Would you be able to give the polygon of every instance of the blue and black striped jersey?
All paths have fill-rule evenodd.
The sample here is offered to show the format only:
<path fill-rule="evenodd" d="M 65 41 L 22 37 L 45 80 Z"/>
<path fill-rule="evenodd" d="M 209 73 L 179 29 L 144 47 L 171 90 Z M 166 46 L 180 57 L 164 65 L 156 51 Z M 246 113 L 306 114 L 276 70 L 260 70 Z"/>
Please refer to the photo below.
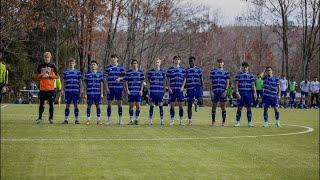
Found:
<path fill-rule="evenodd" d="M 84 80 L 86 84 L 87 90 L 87 95 L 92 96 L 101 96 L 101 82 L 103 82 L 103 73 L 100 71 L 95 72 L 97 73 L 93 72 L 92 72 L 85 74 Z"/>
<path fill-rule="evenodd" d="M 80 91 L 80 87 L 81 75 L 80 71 L 75 69 L 76 70 L 65 70 L 62 75 L 63 75 L 64 85 L 65 86 L 64 88 L 66 93 L 79 93 Z"/>
<path fill-rule="evenodd" d="M 277 88 L 280 83 L 279 81 L 279 77 L 272 75 L 274 76 L 266 76 L 268 75 L 264 76 L 263 81 L 264 79 L 263 95 L 271 98 L 276 98 L 277 96 L 278 88 Z"/>
<path fill-rule="evenodd" d="M 212 85 L 212 91 L 218 93 L 218 92 L 222 92 L 226 90 L 227 82 L 228 79 L 230 79 L 230 76 L 228 71 L 224 69 L 217 69 L 215 68 L 211 70 L 210 74 L 210 78 Z"/>
<path fill-rule="evenodd" d="M 128 84 L 128 88 L 130 92 L 131 95 L 138 95 L 141 89 L 141 86 L 143 82 L 144 78 L 144 72 L 141 70 L 133 70 L 131 69 L 126 72 L 125 79 L 126 80 Z"/>
<path fill-rule="evenodd" d="M 187 90 L 191 90 L 196 87 L 201 87 L 202 70 L 201 68 L 194 66 L 196 67 L 191 68 L 187 68 L 186 73 L 186 84 Z"/>
<path fill-rule="evenodd" d="M 125 75 L 125 71 L 123 67 L 124 66 L 119 65 L 115 66 L 113 65 L 109 65 L 105 67 L 104 75 L 107 79 L 108 88 L 115 88 L 121 90 L 123 89 L 123 82 L 117 82 L 116 80 L 120 77 L 124 77 Z"/>
<path fill-rule="evenodd" d="M 180 67 L 171 67 L 167 70 L 167 74 L 166 75 L 169 80 L 170 84 L 170 89 L 171 87 L 172 91 L 180 91 L 181 88 L 186 77 L 186 70 L 184 68 Z"/>
<path fill-rule="evenodd" d="M 148 71 L 147 77 L 150 82 L 150 93 L 153 94 L 164 93 L 164 89 L 165 75 L 165 71 L 162 69 L 158 70 L 156 69 L 152 69 Z"/>
<path fill-rule="evenodd" d="M 256 82 L 255 81 L 255 78 L 253 74 L 249 72 L 245 73 L 247 72 L 238 72 L 235 77 L 235 81 L 238 82 L 238 89 L 240 94 L 245 93 L 252 93 L 253 91 L 252 87 L 252 83 Z"/>

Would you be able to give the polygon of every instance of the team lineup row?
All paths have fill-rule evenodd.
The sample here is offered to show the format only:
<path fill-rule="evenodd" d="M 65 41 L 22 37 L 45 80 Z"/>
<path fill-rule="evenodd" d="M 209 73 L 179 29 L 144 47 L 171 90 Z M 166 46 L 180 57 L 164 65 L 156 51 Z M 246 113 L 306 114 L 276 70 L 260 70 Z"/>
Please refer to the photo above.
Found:
<path fill-rule="evenodd" d="M 101 113 L 100 105 L 103 94 L 107 94 L 107 117 L 106 124 L 110 126 L 111 120 L 111 109 L 112 101 L 116 100 L 118 104 L 118 124 L 123 125 L 122 114 L 122 102 L 123 90 L 128 94 L 129 112 L 129 125 L 139 125 L 140 105 L 143 88 L 143 82 L 145 79 L 144 72 L 139 69 L 138 61 L 135 59 L 131 59 L 131 69 L 126 72 L 122 66 L 118 64 L 118 56 L 114 54 L 111 56 L 112 64 L 106 66 L 104 72 L 98 71 L 98 63 L 95 61 L 91 61 L 91 71 L 86 73 L 82 79 L 80 71 L 75 69 L 76 64 L 76 60 L 72 58 L 68 59 L 69 68 L 63 72 L 62 77 L 64 86 L 65 102 L 66 103 L 64 124 L 68 124 L 70 109 L 70 103 L 74 104 L 75 123 L 79 124 L 79 113 L 78 104 L 82 93 L 86 99 L 87 105 L 86 113 L 87 117 L 85 124 L 90 124 L 91 107 L 93 103 L 96 106 L 97 124 L 102 125 L 100 117 Z M 153 112 L 155 104 L 159 106 L 161 125 L 164 125 L 163 113 L 163 102 L 164 90 L 167 85 L 169 91 L 170 113 L 170 125 L 174 125 L 175 110 L 174 108 L 177 103 L 179 107 L 179 124 L 184 126 L 183 117 L 183 102 L 185 98 L 183 92 L 186 86 L 188 109 L 188 125 L 192 125 L 192 105 L 202 104 L 202 93 L 203 87 L 202 70 L 195 65 L 196 59 L 194 56 L 189 57 L 189 68 L 182 68 L 180 65 L 181 58 L 178 56 L 173 56 L 173 66 L 164 71 L 161 67 L 161 60 L 156 58 L 154 68 L 148 71 L 147 76 L 150 92 L 149 125 L 153 124 Z M 247 110 L 248 127 L 253 127 L 252 118 L 251 105 L 256 98 L 255 78 L 253 74 L 249 72 L 249 63 L 243 62 L 241 71 L 236 74 L 235 79 L 235 88 L 237 93 L 238 105 L 236 116 L 236 126 L 240 126 L 241 111 L 244 106 Z M 217 104 L 220 103 L 222 114 L 222 127 L 226 126 L 226 90 L 230 80 L 229 72 L 225 69 L 223 59 L 218 59 L 217 64 L 217 68 L 213 68 L 210 73 L 212 110 L 211 123 L 212 127 L 216 127 L 216 112 Z M 47 51 L 44 55 L 44 63 L 39 65 L 37 69 L 37 77 L 40 82 L 40 95 L 39 116 L 36 123 L 41 123 L 45 100 L 49 101 L 49 123 L 53 124 L 53 96 L 54 92 L 53 85 L 53 80 L 58 78 L 57 68 L 50 62 L 51 58 L 51 53 Z M 274 108 L 277 127 L 281 127 L 279 119 L 278 101 L 280 94 L 279 78 L 272 73 L 272 67 L 269 66 L 261 75 L 264 81 L 263 91 L 264 113 L 264 126 L 268 127 L 268 109 L 270 106 Z"/>

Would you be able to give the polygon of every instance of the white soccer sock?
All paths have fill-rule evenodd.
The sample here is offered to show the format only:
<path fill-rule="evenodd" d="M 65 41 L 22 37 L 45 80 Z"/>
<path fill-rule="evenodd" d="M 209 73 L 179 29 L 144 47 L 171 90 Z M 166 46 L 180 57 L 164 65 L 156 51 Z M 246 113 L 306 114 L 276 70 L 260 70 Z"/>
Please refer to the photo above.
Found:
<path fill-rule="evenodd" d="M 119 124 L 122 124 L 122 116 L 119 116 Z"/>

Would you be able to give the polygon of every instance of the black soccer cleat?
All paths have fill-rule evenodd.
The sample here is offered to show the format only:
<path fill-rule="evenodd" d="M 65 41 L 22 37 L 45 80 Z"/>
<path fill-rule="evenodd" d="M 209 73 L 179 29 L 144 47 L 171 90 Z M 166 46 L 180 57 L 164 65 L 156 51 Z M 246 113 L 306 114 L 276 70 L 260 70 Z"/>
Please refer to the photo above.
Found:
<path fill-rule="evenodd" d="M 36 124 L 40 124 L 42 120 L 42 119 L 39 118 L 35 120 L 36 122 Z"/>
<path fill-rule="evenodd" d="M 67 122 L 66 120 L 61 123 L 63 124 L 68 124 L 68 120 Z"/>

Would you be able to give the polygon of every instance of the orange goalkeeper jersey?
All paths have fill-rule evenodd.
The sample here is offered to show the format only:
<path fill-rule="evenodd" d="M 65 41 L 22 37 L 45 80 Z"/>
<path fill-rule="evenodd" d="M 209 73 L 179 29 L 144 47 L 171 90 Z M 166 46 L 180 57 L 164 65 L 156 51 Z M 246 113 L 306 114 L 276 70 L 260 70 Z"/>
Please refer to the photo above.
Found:
<path fill-rule="evenodd" d="M 37 78 L 40 82 L 40 91 L 50 91 L 54 90 L 54 79 L 58 78 L 57 71 L 57 69 L 55 65 L 51 63 L 43 63 L 38 66 L 36 74 L 37 74 Z"/>

